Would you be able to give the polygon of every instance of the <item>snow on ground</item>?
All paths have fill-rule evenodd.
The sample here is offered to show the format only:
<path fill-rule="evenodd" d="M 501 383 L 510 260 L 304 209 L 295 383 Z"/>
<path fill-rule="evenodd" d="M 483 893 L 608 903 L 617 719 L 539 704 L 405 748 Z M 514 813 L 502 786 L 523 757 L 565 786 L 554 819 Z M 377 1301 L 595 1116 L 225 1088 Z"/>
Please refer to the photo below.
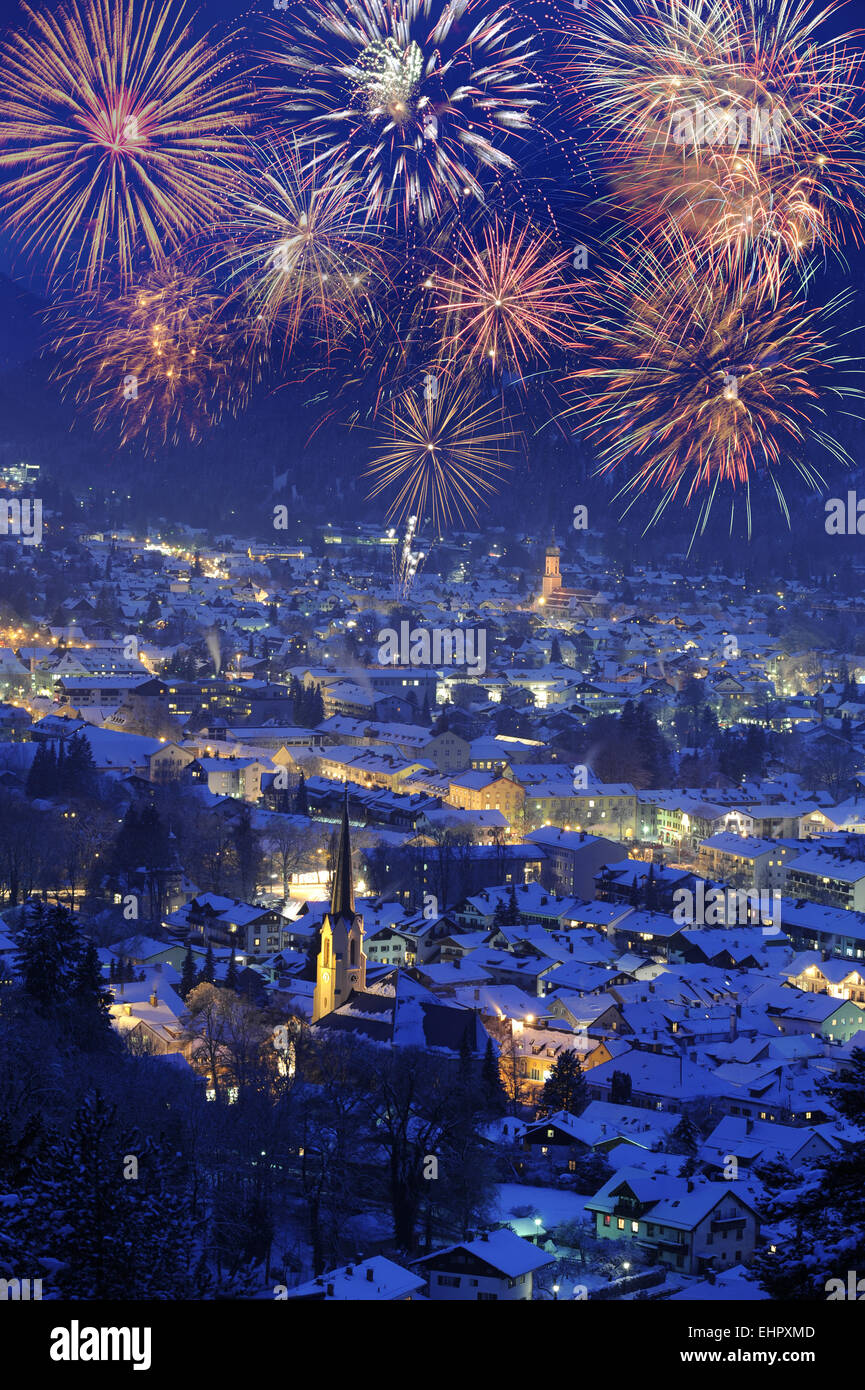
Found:
<path fill-rule="evenodd" d="M 592 1220 L 584 1208 L 589 1195 L 581 1195 L 566 1189 L 505 1183 L 497 1185 L 497 1198 L 496 1213 L 499 1220 L 505 1221 L 521 1236 L 533 1236 L 536 1232 L 535 1218 L 540 1218 L 542 1231 L 549 1232 L 561 1225 L 577 1222 L 584 1223 Z"/>

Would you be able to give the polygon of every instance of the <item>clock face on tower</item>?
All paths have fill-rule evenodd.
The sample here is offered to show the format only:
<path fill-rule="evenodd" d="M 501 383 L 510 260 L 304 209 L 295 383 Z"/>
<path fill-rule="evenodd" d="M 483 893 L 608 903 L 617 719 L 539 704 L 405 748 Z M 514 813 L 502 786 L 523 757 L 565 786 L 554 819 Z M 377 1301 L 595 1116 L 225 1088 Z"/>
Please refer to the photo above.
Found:
<path fill-rule="evenodd" d="M 327 970 L 322 970 L 322 982 L 326 984 L 329 982 L 330 976 L 330 972 Z"/>

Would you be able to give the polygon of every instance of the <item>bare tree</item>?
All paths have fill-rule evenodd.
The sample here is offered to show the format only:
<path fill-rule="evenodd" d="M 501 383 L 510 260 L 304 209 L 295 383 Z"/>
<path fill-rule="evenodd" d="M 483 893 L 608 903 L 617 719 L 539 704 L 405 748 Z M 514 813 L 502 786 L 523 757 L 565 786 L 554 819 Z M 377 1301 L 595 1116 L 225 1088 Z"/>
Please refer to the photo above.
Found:
<path fill-rule="evenodd" d="M 314 862 L 315 850 L 314 838 L 308 829 L 300 828 L 283 815 L 274 815 L 268 823 L 262 837 L 264 848 L 281 879 L 282 897 L 288 899 L 291 878 Z"/>

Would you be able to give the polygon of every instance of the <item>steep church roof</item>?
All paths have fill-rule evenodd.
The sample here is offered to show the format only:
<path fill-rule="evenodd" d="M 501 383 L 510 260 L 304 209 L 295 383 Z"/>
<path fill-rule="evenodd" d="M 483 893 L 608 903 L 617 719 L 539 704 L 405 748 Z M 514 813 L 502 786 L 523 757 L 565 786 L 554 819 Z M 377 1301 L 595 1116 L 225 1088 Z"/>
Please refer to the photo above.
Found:
<path fill-rule="evenodd" d="M 352 918 L 356 915 L 352 871 L 352 857 L 349 826 L 348 803 L 348 792 L 346 788 L 341 826 L 336 858 L 330 913 L 331 921 L 340 918 Z"/>

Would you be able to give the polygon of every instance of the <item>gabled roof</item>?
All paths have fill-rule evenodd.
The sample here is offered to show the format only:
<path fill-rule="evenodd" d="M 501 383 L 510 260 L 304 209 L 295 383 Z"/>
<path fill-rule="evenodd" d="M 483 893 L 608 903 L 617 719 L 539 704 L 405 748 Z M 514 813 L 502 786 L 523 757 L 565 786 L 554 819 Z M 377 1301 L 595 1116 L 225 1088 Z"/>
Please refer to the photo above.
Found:
<path fill-rule="evenodd" d="M 493 1267 L 504 1277 L 515 1278 L 546 1266 L 552 1262 L 552 1256 L 509 1229 L 505 1228 L 433 1253 L 415 1262 L 414 1268 L 421 1268 L 426 1264 L 432 1262 L 440 1265 L 449 1255 L 467 1253 Z"/>

